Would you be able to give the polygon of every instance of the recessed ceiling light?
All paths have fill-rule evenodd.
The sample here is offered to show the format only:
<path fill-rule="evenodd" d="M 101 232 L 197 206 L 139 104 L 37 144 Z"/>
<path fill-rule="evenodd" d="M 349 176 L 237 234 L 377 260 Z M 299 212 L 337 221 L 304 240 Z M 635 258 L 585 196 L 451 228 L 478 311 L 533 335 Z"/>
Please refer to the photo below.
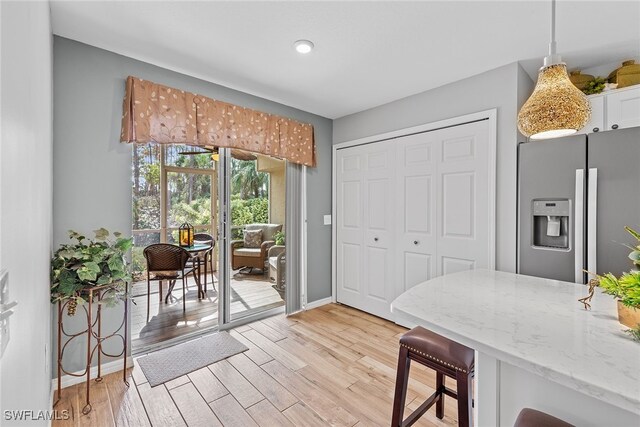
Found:
<path fill-rule="evenodd" d="M 299 40 L 294 43 L 294 47 L 298 53 L 303 54 L 307 54 L 311 52 L 314 46 L 314 45 L 311 41 L 307 40 Z"/>

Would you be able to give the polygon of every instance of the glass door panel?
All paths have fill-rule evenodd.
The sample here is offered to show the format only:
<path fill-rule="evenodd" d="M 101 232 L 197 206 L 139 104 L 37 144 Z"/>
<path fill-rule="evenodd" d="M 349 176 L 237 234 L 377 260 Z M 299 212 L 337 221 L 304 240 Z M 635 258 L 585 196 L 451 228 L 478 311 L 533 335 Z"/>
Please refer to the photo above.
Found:
<path fill-rule="evenodd" d="M 234 150 L 222 150 L 227 172 L 226 186 L 219 188 L 227 214 L 227 234 L 225 267 L 227 272 L 224 283 L 224 297 L 226 309 L 225 322 L 235 322 L 284 306 L 284 238 L 285 202 L 285 161 L 253 153 Z"/>
<path fill-rule="evenodd" d="M 169 167 L 166 176 L 167 182 L 166 204 L 167 208 L 166 243 L 177 243 L 178 228 L 186 222 L 192 225 L 196 233 L 203 232 L 214 235 L 213 224 L 214 215 L 212 201 L 212 189 L 213 175 L 211 171 L 193 172 L 172 171 Z"/>
<path fill-rule="evenodd" d="M 134 245 L 132 249 L 132 272 L 136 280 L 146 277 L 146 262 L 142 252 L 147 245 L 161 242 L 161 183 L 160 146 L 156 144 L 136 144 L 133 148 L 132 157 L 132 232 L 134 240 Z"/>

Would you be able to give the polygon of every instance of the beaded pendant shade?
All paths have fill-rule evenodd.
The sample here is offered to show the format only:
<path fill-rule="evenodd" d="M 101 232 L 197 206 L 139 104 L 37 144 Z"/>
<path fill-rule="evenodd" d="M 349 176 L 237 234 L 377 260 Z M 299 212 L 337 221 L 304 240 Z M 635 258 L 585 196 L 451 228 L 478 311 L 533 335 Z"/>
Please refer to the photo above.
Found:
<path fill-rule="evenodd" d="M 565 136 L 575 133 L 587 124 L 591 117 L 591 108 L 590 103 L 586 96 L 572 84 L 567 73 L 566 63 L 561 62 L 561 58 L 556 52 L 555 29 L 555 0 L 552 0 L 551 42 L 549 46 L 549 55 L 544 58 L 544 65 L 540 70 L 535 89 L 518 114 L 518 128 L 522 134 L 535 140 Z"/>
<path fill-rule="evenodd" d="M 565 63 L 559 63 L 542 68 L 539 73 L 536 86 L 532 94 L 523 106 L 518 115 L 518 127 L 521 133 L 534 139 L 543 139 L 563 136 L 575 133 L 587 124 L 591 117 L 591 107 L 589 101 L 583 93 L 573 85 L 569 79 Z"/>

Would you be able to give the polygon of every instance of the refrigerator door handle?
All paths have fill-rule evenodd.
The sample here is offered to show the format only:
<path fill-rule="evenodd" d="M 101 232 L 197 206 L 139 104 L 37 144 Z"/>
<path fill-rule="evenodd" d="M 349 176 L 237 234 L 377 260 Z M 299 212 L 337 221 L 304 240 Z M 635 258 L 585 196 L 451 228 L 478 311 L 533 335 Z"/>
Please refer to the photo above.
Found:
<path fill-rule="evenodd" d="M 589 279 L 592 279 L 597 272 L 597 192 L 598 168 L 590 168 L 588 172 L 588 194 L 587 217 L 587 268 L 589 273 Z"/>
<path fill-rule="evenodd" d="M 575 177 L 575 203 L 574 226 L 574 237 L 575 246 L 574 250 L 575 270 L 575 283 L 584 284 L 584 266 L 583 264 L 584 260 L 583 255 L 584 257 L 584 169 L 577 169 Z"/>

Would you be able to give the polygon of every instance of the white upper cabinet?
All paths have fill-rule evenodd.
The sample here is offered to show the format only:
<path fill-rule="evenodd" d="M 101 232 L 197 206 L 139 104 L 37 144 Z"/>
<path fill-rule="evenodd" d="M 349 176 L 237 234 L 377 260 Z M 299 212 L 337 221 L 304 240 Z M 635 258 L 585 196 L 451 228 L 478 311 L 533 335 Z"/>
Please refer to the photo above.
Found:
<path fill-rule="evenodd" d="M 591 120 L 577 133 L 584 134 L 640 126 L 640 85 L 634 86 L 590 96 L 588 97 L 591 103 L 592 111 L 592 115 Z"/>
<path fill-rule="evenodd" d="M 591 104 L 592 111 L 591 120 L 580 130 L 579 134 L 585 134 L 603 131 L 605 130 L 605 95 L 601 94 L 588 97 Z"/>
<path fill-rule="evenodd" d="M 640 86 L 635 86 L 626 90 L 622 90 L 618 92 L 613 92 L 607 96 L 606 107 L 607 130 L 618 129 L 640 126 Z"/>

